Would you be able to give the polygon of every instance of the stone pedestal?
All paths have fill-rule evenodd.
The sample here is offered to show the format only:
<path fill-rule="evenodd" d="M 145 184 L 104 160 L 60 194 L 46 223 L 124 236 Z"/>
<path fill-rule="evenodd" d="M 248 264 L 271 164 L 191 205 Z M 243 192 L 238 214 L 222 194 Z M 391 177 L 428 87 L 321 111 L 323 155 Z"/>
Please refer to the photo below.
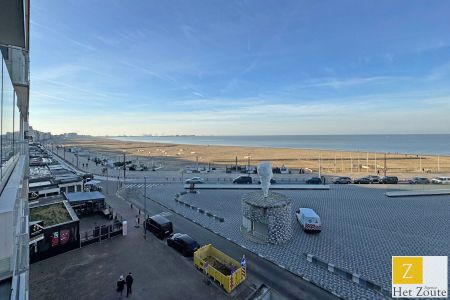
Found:
<path fill-rule="evenodd" d="M 242 208 L 243 222 L 241 227 L 241 231 L 245 237 L 253 241 L 274 244 L 281 244 L 289 240 L 292 236 L 292 214 L 291 201 L 284 195 L 278 193 L 270 192 L 266 198 L 262 191 L 245 194 L 242 198 Z"/>

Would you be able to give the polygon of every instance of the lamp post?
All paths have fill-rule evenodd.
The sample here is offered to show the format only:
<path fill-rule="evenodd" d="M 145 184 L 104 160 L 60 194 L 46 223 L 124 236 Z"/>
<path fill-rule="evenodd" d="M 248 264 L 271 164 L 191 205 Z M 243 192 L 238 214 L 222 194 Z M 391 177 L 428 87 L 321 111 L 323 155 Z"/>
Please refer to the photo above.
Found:
<path fill-rule="evenodd" d="M 319 157 L 319 178 L 321 178 L 321 167 L 322 169 L 321 162 L 321 154 Z"/>
<path fill-rule="evenodd" d="M 147 236 L 146 233 L 146 229 L 147 211 L 147 204 L 146 206 L 147 198 L 146 194 L 147 184 L 147 176 L 144 176 L 144 238 L 145 240 Z"/>
<path fill-rule="evenodd" d="M 123 171 L 124 183 L 125 185 L 126 173 L 126 160 L 125 151 L 123 154 Z"/>
<path fill-rule="evenodd" d="M 106 188 L 107 189 L 106 192 L 108 195 L 109 193 L 109 180 L 108 171 L 108 167 L 106 167 L 106 183 L 107 181 Z"/>

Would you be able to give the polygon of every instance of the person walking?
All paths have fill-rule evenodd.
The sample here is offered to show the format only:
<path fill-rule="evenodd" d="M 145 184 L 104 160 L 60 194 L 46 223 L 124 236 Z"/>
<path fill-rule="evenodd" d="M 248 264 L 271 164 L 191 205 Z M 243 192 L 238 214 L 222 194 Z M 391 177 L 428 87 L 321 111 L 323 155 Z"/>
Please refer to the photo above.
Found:
<path fill-rule="evenodd" d="M 125 284 L 125 281 L 123 275 L 120 275 L 119 280 L 117 282 L 117 292 L 120 294 L 119 299 L 123 298 L 122 297 Z"/>
<path fill-rule="evenodd" d="M 132 287 L 133 279 L 132 274 L 130 271 L 129 273 L 126 277 L 127 294 L 127 298 L 129 295 L 130 294 L 132 294 Z"/>

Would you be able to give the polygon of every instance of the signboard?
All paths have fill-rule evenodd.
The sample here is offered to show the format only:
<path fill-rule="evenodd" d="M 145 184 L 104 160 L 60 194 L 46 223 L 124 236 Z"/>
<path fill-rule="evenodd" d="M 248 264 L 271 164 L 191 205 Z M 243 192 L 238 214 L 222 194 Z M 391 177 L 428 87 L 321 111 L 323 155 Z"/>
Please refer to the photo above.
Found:
<path fill-rule="evenodd" d="M 52 233 L 51 243 L 52 247 L 54 247 L 58 246 L 59 242 L 59 232 L 57 231 Z"/>
<path fill-rule="evenodd" d="M 64 230 L 60 230 L 60 243 L 61 245 L 65 245 L 69 240 L 70 236 L 70 230 L 66 229 L 62 229 Z"/>
<path fill-rule="evenodd" d="M 43 239 L 43 221 L 36 221 L 38 222 L 34 222 L 30 223 L 29 228 L 29 244 L 35 243 L 38 241 Z"/>
<path fill-rule="evenodd" d="M 36 192 L 30 192 L 28 196 L 28 199 L 31 200 L 35 200 L 39 198 L 39 194 Z"/>
<path fill-rule="evenodd" d="M 246 262 L 245 255 L 243 255 L 243 259 L 242 257 L 240 264 L 241 264 L 241 274 L 244 279 L 246 276 Z"/>

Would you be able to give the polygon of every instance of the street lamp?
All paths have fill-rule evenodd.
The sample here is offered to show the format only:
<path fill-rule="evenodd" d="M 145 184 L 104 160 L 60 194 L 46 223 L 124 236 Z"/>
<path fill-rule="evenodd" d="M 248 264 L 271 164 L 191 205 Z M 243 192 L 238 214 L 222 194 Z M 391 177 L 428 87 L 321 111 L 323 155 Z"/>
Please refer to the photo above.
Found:
<path fill-rule="evenodd" d="M 147 176 L 144 176 L 144 238 L 145 240 L 147 236 L 146 233 L 146 229 L 147 211 L 147 204 L 146 206 L 147 200 L 146 192 L 147 186 Z"/>
<path fill-rule="evenodd" d="M 108 167 L 106 167 L 106 183 L 107 181 L 106 190 L 107 188 L 106 193 L 109 194 L 109 180 L 108 171 Z"/>

